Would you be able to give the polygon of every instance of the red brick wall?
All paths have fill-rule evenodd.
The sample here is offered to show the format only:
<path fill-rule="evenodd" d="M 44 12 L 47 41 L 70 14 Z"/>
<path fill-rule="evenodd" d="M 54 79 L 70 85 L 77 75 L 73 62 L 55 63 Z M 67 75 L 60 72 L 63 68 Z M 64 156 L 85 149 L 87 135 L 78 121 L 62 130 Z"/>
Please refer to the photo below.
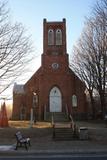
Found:
<path fill-rule="evenodd" d="M 39 119 L 43 118 L 44 107 L 46 104 L 47 108 L 47 111 L 49 111 L 49 94 L 51 89 L 55 86 L 57 86 L 60 90 L 62 94 L 62 99 L 63 105 L 62 103 L 63 109 L 63 111 L 65 111 L 65 107 L 66 103 L 69 108 L 69 112 L 70 112 L 73 114 L 81 113 L 81 114 L 86 112 L 85 100 L 85 96 L 84 91 L 85 90 L 84 86 L 81 81 L 77 78 L 74 77 L 77 77 L 73 74 L 69 73 L 69 72 L 65 74 L 57 72 L 54 75 L 53 72 L 43 72 L 41 68 L 41 74 L 40 72 L 39 77 L 40 78 L 36 79 L 36 75 L 29 83 L 30 83 L 30 86 L 26 84 L 26 94 L 30 96 L 28 97 L 27 98 L 28 103 L 27 101 L 29 107 L 32 106 L 32 93 L 33 91 L 37 93 L 39 97 L 38 106 L 39 109 L 37 110 L 39 111 L 38 115 Z M 72 108 L 72 96 L 73 94 L 77 95 L 78 101 L 78 107 L 76 108 Z M 35 84 L 33 83 L 36 82 Z"/>

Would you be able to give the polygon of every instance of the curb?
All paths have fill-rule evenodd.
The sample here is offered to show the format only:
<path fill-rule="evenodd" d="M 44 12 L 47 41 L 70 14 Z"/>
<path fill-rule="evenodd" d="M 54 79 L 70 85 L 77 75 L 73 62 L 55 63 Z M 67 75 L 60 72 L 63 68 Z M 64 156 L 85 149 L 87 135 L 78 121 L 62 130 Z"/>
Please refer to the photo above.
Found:
<path fill-rule="evenodd" d="M 102 149 L 89 150 L 85 150 L 79 149 L 73 150 L 74 149 L 70 150 L 56 150 L 58 151 L 54 150 L 35 150 L 37 151 L 33 150 L 29 151 L 28 149 L 28 151 L 24 150 L 17 150 L 16 152 L 16 150 L 0 151 L 0 156 L 7 156 L 5 157 L 12 156 L 20 156 L 18 157 L 22 156 L 33 155 L 39 156 L 40 154 L 41 156 L 44 155 L 76 155 L 74 154 L 78 155 L 82 155 L 80 154 L 84 155 L 89 154 L 95 155 L 94 154 L 100 155 L 103 154 L 107 154 L 107 149 L 103 150 L 105 149 L 100 150 Z"/>

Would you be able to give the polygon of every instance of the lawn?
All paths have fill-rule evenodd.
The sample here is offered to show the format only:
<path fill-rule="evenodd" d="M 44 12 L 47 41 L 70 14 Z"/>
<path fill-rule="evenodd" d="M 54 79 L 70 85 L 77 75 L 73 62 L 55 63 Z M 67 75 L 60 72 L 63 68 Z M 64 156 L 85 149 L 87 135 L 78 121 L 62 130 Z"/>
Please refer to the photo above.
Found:
<path fill-rule="evenodd" d="M 20 130 L 24 136 L 29 137 L 31 138 L 33 142 L 31 143 L 35 143 L 35 141 L 42 141 L 46 140 L 45 141 L 51 138 L 52 136 L 52 132 L 51 123 L 45 122 L 36 122 L 31 129 L 30 124 L 30 122 L 28 121 L 9 121 L 9 127 L 4 128 L 0 128 L 0 145 L 8 144 L 12 144 L 16 143 L 15 134 L 16 132 Z"/>
<path fill-rule="evenodd" d="M 16 144 L 15 133 L 20 130 L 24 136 L 29 137 L 31 138 L 32 146 L 35 146 L 35 144 L 41 145 L 45 144 L 54 142 L 52 140 L 52 128 L 51 123 L 45 122 L 36 122 L 31 129 L 30 124 L 30 122 L 28 121 L 9 121 L 9 127 L 5 128 L 0 128 L 0 145 L 11 144 Z M 96 137 L 100 138 L 107 137 L 104 135 L 107 135 L 107 128 L 106 128 L 104 123 L 100 123 L 81 121 L 77 121 L 76 123 L 78 127 L 88 127 L 89 129 L 90 134 L 92 138 L 98 136 Z"/>
<path fill-rule="evenodd" d="M 30 122 L 31 121 L 9 121 L 9 127 L 12 128 L 30 128 L 31 127 Z M 38 122 L 34 123 L 32 127 L 35 128 L 50 128 L 51 127 L 51 123 L 47 122 Z"/>

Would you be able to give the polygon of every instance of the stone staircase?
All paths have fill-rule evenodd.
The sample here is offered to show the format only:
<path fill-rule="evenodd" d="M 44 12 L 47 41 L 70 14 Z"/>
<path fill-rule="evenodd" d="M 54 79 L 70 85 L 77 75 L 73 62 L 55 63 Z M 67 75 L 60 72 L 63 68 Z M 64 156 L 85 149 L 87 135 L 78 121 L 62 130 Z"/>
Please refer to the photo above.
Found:
<path fill-rule="evenodd" d="M 74 132 L 73 123 L 72 125 L 73 121 L 71 121 L 65 113 L 60 112 L 60 114 L 58 111 L 57 113 L 53 113 L 52 115 L 53 123 L 52 121 L 53 127 L 53 139 L 56 140 L 62 140 L 60 141 L 65 140 L 63 141 L 74 140 L 76 138 Z"/>
<path fill-rule="evenodd" d="M 64 122 L 69 122 L 69 120 L 67 114 L 63 112 L 54 112 L 52 116 L 53 116 L 54 123 L 55 123 L 59 122 L 57 123 L 61 122 L 59 123 Z"/>
<path fill-rule="evenodd" d="M 54 140 L 63 141 L 61 140 L 65 141 L 74 140 L 74 133 L 72 128 L 68 128 L 67 127 L 63 128 L 54 128 L 53 131 L 53 138 Z"/>
<path fill-rule="evenodd" d="M 46 112 L 45 119 L 45 121 L 47 121 L 51 122 L 52 120 L 53 118 L 54 120 L 54 122 L 68 122 L 69 120 L 67 115 L 63 112 Z"/>
<path fill-rule="evenodd" d="M 63 141 L 74 140 L 78 138 L 78 136 L 76 132 L 75 133 L 74 124 L 72 117 L 71 118 L 71 119 L 68 117 L 66 113 L 62 112 L 52 112 L 54 113 L 47 112 L 46 115 L 46 121 L 50 121 L 52 123 L 53 131 L 53 139 L 56 140 L 62 141 L 63 139 Z"/>

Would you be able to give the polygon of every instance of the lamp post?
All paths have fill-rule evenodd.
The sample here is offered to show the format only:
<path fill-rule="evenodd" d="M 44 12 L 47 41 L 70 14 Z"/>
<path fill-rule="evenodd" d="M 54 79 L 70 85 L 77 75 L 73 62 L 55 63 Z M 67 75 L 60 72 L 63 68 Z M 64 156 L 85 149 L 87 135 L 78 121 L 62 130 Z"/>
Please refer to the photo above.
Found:
<path fill-rule="evenodd" d="M 38 97 L 37 93 L 33 92 L 33 103 L 34 115 L 34 122 L 36 122 L 36 109 L 38 101 Z"/>
<path fill-rule="evenodd" d="M 31 110 L 30 117 L 30 128 L 32 128 L 34 123 L 35 121 L 36 123 L 36 106 L 38 102 L 38 97 L 37 93 L 33 92 L 33 97 Z M 34 114 L 34 110 L 35 108 L 35 112 Z"/>
<path fill-rule="evenodd" d="M 30 128 L 34 127 L 33 126 L 33 122 L 34 124 L 33 119 L 33 107 L 31 107 L 30 116 Z"/>

